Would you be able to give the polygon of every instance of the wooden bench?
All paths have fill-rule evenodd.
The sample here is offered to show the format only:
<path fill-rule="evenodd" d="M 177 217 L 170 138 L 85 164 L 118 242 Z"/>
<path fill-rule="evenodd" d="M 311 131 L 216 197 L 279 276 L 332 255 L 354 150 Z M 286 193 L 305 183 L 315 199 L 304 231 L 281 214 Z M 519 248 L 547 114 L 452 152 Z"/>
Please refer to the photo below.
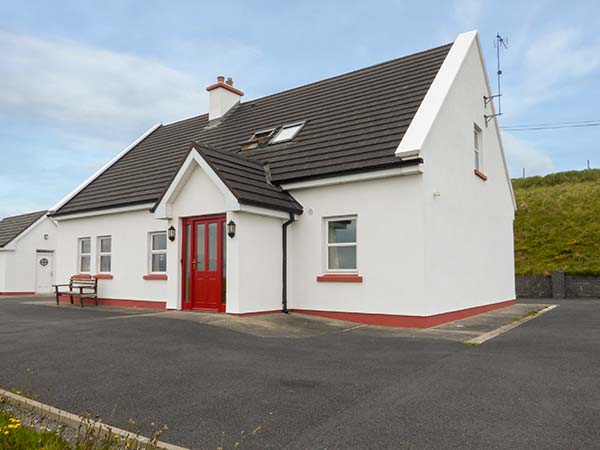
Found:
<path fill-rule="evenodd" d="M 59 299 L 60 295 L 68 295 L 70 298 L 70 303 L 73 304 L 73 297 L 79 297 L 80 301 L 80 306 L 83 307 L 84 305 L 83 299 L 86 298 L 94 299 L 96 307 L 98 304 L 97 292 L 98 282 L 97 278 L 83 278 L 71 277 L 68 284 L 62 284 L 54 285 L 56 297 L 56 304 L 59 305 Z M 68 287 L 68 290 L 60 290 L 61 287 Z"/>

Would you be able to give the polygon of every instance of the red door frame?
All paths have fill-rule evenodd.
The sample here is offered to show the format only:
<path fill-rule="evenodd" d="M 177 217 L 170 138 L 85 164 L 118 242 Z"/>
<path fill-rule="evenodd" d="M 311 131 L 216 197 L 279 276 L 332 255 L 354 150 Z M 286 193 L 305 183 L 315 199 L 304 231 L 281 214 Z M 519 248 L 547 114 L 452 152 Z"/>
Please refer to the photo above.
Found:
<path fill-rule="evenodd" d="M 189 289 L 190 301 L 186 303 L 185 293 L 186 259 L 186 242 L 187 236 L 186 225 L 190 225 L 191 235 L 192 233 L 190 249 L 193 257 L 196 249 L 196 222 L 217 222 L 217 273 L 219 292 L 223 293 L 223 240 L 225 239 L 224 232 L 224 224 L 226 220 L 226 214 L 213 214 L 209 215 L 188 217 L 182 219 L 182 240 L 181 244 L 182 252 L 181 265 L 182 269 L 181 278 L 181 306 L 183 310 L 199 310 L 199 308 L 194 308 L 194 302 L 192 297 L 194 293 L 194 264 L 190 272 L 190 287 Z M 225 312 L 226 304 L 222 302 L 222 297 L 218 308 L 203 309 L 211 311 Z"/>

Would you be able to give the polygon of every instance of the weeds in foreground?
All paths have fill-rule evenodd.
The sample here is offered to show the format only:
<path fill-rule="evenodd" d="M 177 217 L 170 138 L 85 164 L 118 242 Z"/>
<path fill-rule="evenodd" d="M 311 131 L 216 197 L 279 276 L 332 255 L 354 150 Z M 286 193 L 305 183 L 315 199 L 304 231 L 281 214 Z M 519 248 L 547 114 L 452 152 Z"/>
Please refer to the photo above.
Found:
<path fill-rule="evenodd" d="M 70 450 L 69 444 L 61 438 L 60 433 L 44 429 L 37 431 L 29 427 L 23 426 L 20 420 L 14 417 L 4 411 L 0 411 L 0 450 L 36 450 L 40 449 L 49 450 Z"/>
<path fill-rule="evenodd" d="M 130 433 L 125 436 L 114 432 L 107 426 L 99 427 L 96 421 L 90 414 L 85 415 L 74 437 L 69 440 L 66 436 L 65 427 L 60 427 L 56 430 L 51 430 L 42 425 L 39 430 L 22 424 L 21 420 L 13 416 L 6 411 L 0 410 L 0 450 L 155 450 L 161 434 L 167 429 L 166 425 L 153 433 L 147 442 L 139 442 L 140 432 Z M 131 420 L 130 425 L 135 424 Z"/>
<path fill-rule="evenodd" d="M 141 430 L 133 431 L 136 426 L 135 421 L 130 419 L 126 434 L 116 433 L 106 425 L 98 426 L 99 418 L 93 416 L 90 412 L 85 414 L 79 428 L 71 433 L 66 432 L 67 428 L 63 425 L 54 430 L 42 425 L 37 429 L 23 424 L 21 420 L 2 408 L 3 404 L 0 400 L 0 450 L 157 450 L 160 437 L 168 428 L 166 425 L 151 434 L 148 439 L 140 437 Z M 262 426 L 258 426 L 249 434 L 242 432 L 231 448 L 231 450 L 240 450 L 246 440 L 255 436 L 260 432 Z M 223 433 L 219 444 L 216 450 L 229 450 L 224 444 L 225 434 Z"/>

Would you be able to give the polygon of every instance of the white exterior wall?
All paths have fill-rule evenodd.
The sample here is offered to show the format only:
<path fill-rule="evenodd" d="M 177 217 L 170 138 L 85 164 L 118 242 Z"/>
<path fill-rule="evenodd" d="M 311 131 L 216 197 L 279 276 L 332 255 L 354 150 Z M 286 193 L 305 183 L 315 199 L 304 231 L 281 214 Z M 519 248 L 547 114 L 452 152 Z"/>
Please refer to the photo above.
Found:
<path fill-rule="evenodd" d="M 414 174 L 383 179 L 304 189 L 292 190 L 292 195 L 304 206 L 304 213 L 289 227 L 288 244 L 288 305 L 290 309 L 411 315 L 421 315 L 427 310 L 424 301 L 424 274 L 422 180 L 422 175 Z M 324 217 L 357 215 L 357 258 L 358 274 L 363 276 L 363 283 L 317 282 L 316 277 L 325 273 L 325 257 L 326 235 Z"/>
<path fill-rule="evenodd" d="M 112 237 L 112 279 L 99 279 L 99 298 L 126 300 L 166 301 L 166 308 L 181 309 L 181 268 L 183 227 L 182 218 L 227 213 L 227 220 L 233 219 L 237 225 L 236 236 L 232 239 L 227 236 L 227 312 L 239 313 L 276 310 L 281 308 L 281 229 L 282 219 L 244 212 L 227 211 L 225 196 L 201 168 L 197 166 L 186 179 L 181 191 L 170 203 L 172 220 L 157 219 L 147 210 L 107 214 L 59 221 L 59 236 L 57 250 L 57 279 L 62 282 L 66 281 L 77 272 L 78 238 L 91 237 L 92 275 L 97 273 L 97 237 L 108 235 Z M 167 280 L 144 280 L 143 276 L 149 273 L 149 232 L 168 230 L 172 224 L 176 229 L 176 240 L 167 242 Z"/>
<path fill-rule="evenodd" d="M 233 220 L 236 224 L 236 234 L 233 239 L 227 238 L 227 278 L 228 282 L 227 297 L 227 313 L 241 313 L 282 310 L 282 229 L 283 219 L 244 212 L 229 212 L 226 221 Z"/>
<path fill-rule="evenodd" d="M 112 236 L 112 245 L 111 271 L 113 279 L 99 279 L 98 290 L 100 298 L 163 301 L 167 301 L 167 286 L 165 281 L 144 280 L 143 276 L 149 272 L 149 233 L 166 230 L 167 226 L 164 221 L 158 221 L 147 211 L 143 210 L 65 220 L 61 219 L 58 223 L 58 236 L 56 256 L 56 280 L 60 283 L 68 282 L 69 278 L 78 272 L 78 238 L 91 237 L 91 274 L 98 274 L 98 236 Z"/>
<path fill-rule="evenodd" d="M 56 227 L 53 221 L 46 217 L 37 223 L 32 229 L 28 230 L 9 244 L 10 248 L 14 246 L 14 250 L 4 250 L 0 251 L 0 269 L 2 273 L 0 276 L 0 292 L 35 292 L 36 288 L 36 250 L 43 250 L 49 251 L 55 249 L 57 232 Z M 43 238 L 48 234 L 48 239 Z"/>
<path fill-rule="evenodd" d="M 6 259 L 5 254 L 6 256 L 7 252 L 0 252 L 0 293 L 7 292 L 8 292 L 5 282 L 6 268 Z"/>
<path fill-rule="evenodd" d="M 423 172 L 424 191 L 421 199 L 425 206 L 425 275 L 426 311 L 428 315 L 515 299 L 513 237 L 514 212 L 509 184 L 505 170 L 497 130 L 493 121 L 486 128 L 484 114 L 493 114 L 490 106 L 484 109 L 483 95 L 490 96 L 478 48 L 477 40 L 473 40 L 459 73 L 454 81 L 420 153 L 424 159 Z M 474 123 L 482 130 L 482 171 L 489 177 L 485 182 L 474 174 Z M 439 197 L 434 197 L 434 192 L 439 192 Z"/>

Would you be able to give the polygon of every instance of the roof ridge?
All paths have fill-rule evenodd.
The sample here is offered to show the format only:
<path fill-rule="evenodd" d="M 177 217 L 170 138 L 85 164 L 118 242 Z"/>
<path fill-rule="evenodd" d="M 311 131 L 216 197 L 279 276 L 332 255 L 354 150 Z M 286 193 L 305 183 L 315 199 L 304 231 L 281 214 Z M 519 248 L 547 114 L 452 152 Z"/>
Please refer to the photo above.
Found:
<path fill-rule="evenodd" d="M 442 49 L 453 44 L 453 41 L 439 46 L 423 50 L 384 61 L 356 69 L 340 74 L 328 77 L 290 88 L 243 102 L 240 102 L 236 105 L 249 105 L 284 94 L 310 87 L 318 84 L 356 74 L 365 71 L 373 69 L 383 65 L 390 64 L 405 59 L 418 56 L 430 52 Z M 196 119 L 196 120 L 208 115 L 208 113 L 201 114 L 164 124 L 162 126 L 169 126 L 179 124 Z M 209 126 L 210 122 L 206 125 Z"/>
<path fill-rule="evenodd" d="M 309 87 L 321 83 L 337 79 L 356 74 L 360 72 L 370 70 L 386 64 L 390 64 L 404 59 L 421 55 L 425 53 L 432 52 L 442 49 L 453 44 L 452 42 L 439 46 L 402 56 L 381 62 L 340 74 L 318 80 L 271 94 L 244 102 L 244 104 L 256 103 L 272 97 Z"/>

